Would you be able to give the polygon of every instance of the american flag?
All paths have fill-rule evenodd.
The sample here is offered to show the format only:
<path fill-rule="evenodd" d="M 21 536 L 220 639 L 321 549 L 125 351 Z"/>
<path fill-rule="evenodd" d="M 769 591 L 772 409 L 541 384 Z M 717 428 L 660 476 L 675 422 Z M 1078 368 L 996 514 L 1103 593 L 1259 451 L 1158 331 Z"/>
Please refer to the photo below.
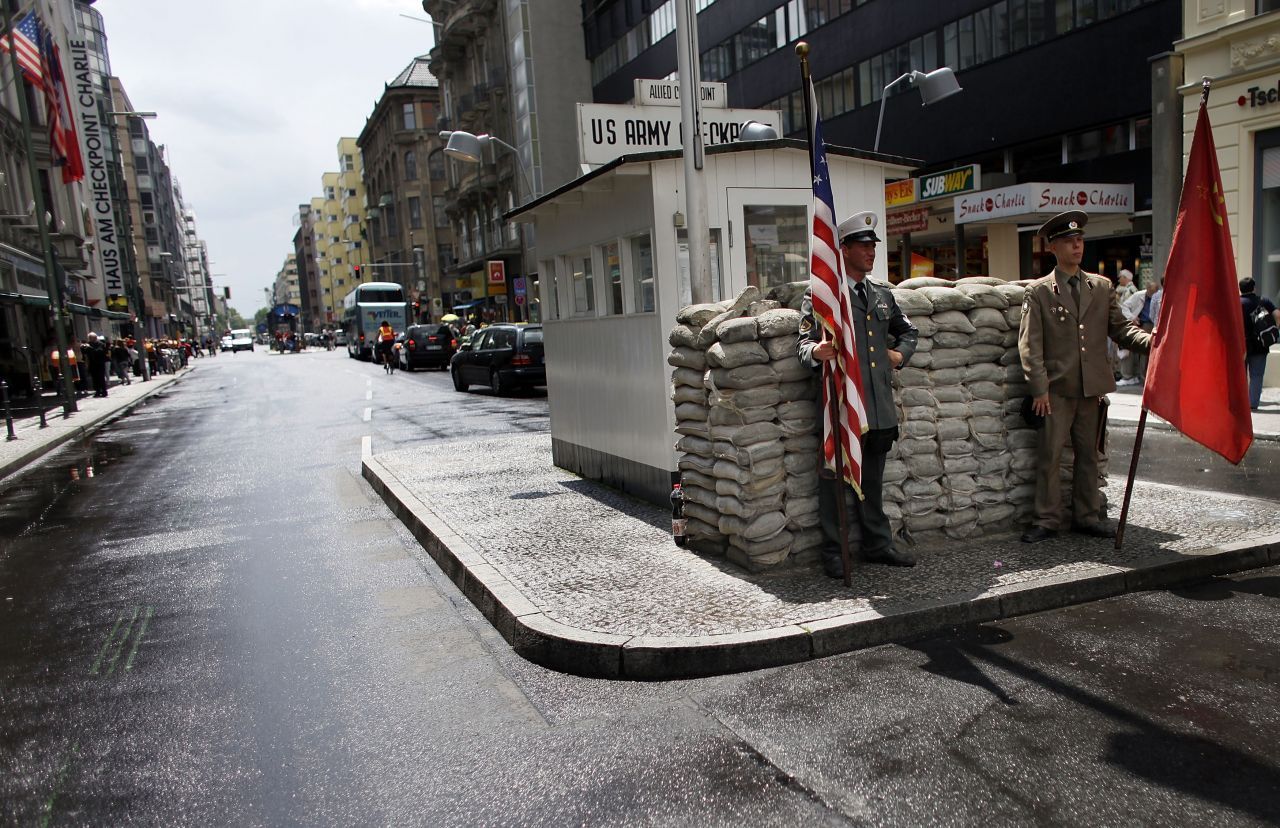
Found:
<path fill-rule="evenodd" d="M 40 25 L 39 39 L 46 81 L 44 88 L 46 108 L 46 119 L 49 126 L 51 147 L 54 164 L 61 167 L 61 177 L 64 185 L 84 178 L 84 170 L 77 132 L 59 52 L 53 34 Z"/>
<path fill-rule="evenodd" d="M 828 468 L 835 469 L 837 442 L 843 462 L 843 479 L 861 496 L 860 488 L 862 455 L 860 437 L 867 429 L 867 419 L 863 397 L 863 387 L 859 364 L 854 351 L 855 333 L 851 303 L 843 273 L 842 258 L 839 248 L 833 198 L 817 101 L 810 81 L 808 92 L 811 102 L 813 149 L 813 179 L 814 213 L 811 243 L 811 298 L 814 314 L 824 331 L 824 338 L 836 346 L 836 359 L 823 362 L 823 442 L 824 462 Z M 831 397 L 834 388 L 839 422 L 833 424 Z"/>
<path fill-rule="evenodd" d="M 44 74 L 39 46 L 40 38 L 40 24 L 34 12 L 29 12 L 17 21 L 11 33 L 0 37 L 0 51 L 9 52 L 11 38 L 22 72 L 34 86 L 43 86 Z"/>

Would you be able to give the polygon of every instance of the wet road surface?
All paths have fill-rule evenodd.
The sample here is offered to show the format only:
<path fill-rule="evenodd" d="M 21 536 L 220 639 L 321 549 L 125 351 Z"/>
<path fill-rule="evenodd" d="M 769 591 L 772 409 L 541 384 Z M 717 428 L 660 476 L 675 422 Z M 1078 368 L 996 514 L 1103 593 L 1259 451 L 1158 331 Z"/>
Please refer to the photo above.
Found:
<path fill-rule="evenodd" d="M 503 400 L 483 390 L 457 395 L 443 373 L 384 375 L 337 352 L 280 356 L 257 352 L 202 360 L 193 374 L 83 445 L 69 446 L 5 485 L 0 502 L 0 822 L 18 824 L 457 825 L 602 824 L 797 825 L 1273 823 L 1280 820 L 1277 692 L 1280 688 L 1280 571 L 1272 569 L 1181 590 L 1136 595 L 791 667 L 705 680 L 643 684 L 590 680 L 554 674 L 517 658 L 359 478 L 360 438 L 370 435 L 376 452 L 407 443 L 547 428 L 547 403 L 541 392 Z"/>

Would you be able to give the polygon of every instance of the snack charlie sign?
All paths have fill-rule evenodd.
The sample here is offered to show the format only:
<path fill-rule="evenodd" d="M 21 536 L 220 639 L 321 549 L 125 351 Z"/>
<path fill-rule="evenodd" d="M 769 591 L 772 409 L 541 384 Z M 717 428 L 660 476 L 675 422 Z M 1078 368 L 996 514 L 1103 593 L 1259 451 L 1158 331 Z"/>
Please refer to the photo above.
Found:
<path fill-rule="evenodd" d="M 578 103 L 577 107 L 579 131 L 579 159 L 582 164 L 603 165 L 623 155 L 647 151 L 680 149 L 683 144 L 679 106 L 638 106 Z M 702 142 L 708 146 L 736 141 L 742 123 L 751 120 L 770 125 L 781 135 L 781 113 L 774 110 L 722 109 L 704 107 L 701 111 Z"/>
<path fill-rule="evenodd" d="M 1081 209 L 1093 214 L 1113 213 L 1125 214 L 1134 212 L 1134 188 L 1132 184 L 1086 183 L 1057 183 L 1029 182 L 1007 187 L 963 195 L 954 199 L 955 218 L 956 224 L 1020 217 L 1029 221 L 1038 216 L 1048 217 L 1072 209 Z"/>

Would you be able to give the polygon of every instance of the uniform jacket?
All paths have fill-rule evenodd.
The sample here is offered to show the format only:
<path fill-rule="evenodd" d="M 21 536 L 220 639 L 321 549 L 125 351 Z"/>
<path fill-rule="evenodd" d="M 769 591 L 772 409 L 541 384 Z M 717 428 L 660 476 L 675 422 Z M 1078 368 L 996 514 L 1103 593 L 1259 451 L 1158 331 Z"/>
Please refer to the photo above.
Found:
<path fill-rule="evenodd" d="M 1107 339 L 1111 338 L 1124 347 L 1143 352 L 1149 351 L 1151 335 L 1129 324 L 1122 313 L 1109 280 L 1105 277 L 1081 271 L 1080 308 L 1075 307 L 1065 274 L 1056 269 L 1053 273 L 1032 283 L 1025 292 L 1019 338 L 1019 354 L 1033 397 L 1049 393 L 1065 397 L 1097 397 L 1116 390 L 1113 369 L 1108 356 Z"/>
<path fill-rule="evenodd" d="M 863 380 L 864 400 L 870 429 L 888 429 L 898 425 L 891 381 L 892 364 L 886 352 L 891 349 L 901 352 L 904 367 L 913 355 L 918 337 L 917 330 L 900 309 L 889 286 L 867 279 L 869 308 L 860 301 L 849 279 L 849 291 L 856 331 L 856 351 Z M 819 369 L 821 361 L 812 359 L 812 351 L 822 340 L 823 330 L 813 314 L 810 290 L 806 290 L 801 307 L 802 316 L 798 337 L 798 351 L 801 362 L 810 368 Z"/>

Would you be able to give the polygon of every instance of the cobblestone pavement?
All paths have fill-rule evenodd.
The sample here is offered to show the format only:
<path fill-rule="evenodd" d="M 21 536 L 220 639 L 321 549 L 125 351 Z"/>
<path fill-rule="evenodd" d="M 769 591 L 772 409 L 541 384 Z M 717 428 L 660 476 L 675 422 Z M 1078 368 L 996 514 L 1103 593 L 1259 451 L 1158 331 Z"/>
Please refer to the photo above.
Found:
<path fill-rule="evenodd" d="M 962 601 L 1029 582 L 1088 573 L 1123 572 L 1142 562 L 1273 537 L 1280 518 L 1280 503 L 1144 483 L 1136 484 L 1123 551 L 1114 550 L 1113 541 L 1068 535 L 1031 547 L 1008 535 L 918 549 L 919 565 L 909 570 L 858 564 L 851 592 L 809 565 L 754 576 L 726 561 L 702 557 L 672 544 L 668 513 L 552 466 L 549 434 L 534 434 L 404 449 L 377 455 L 377 461 L 550 619 L 584 631 L 625 636 L 684 637 L 748 633 L 873 610 L 886 615 L 914 605 Z M 1123 497 L 1123 479 L 1113 479 L 1107 493 L 1113 504 Z"/>

